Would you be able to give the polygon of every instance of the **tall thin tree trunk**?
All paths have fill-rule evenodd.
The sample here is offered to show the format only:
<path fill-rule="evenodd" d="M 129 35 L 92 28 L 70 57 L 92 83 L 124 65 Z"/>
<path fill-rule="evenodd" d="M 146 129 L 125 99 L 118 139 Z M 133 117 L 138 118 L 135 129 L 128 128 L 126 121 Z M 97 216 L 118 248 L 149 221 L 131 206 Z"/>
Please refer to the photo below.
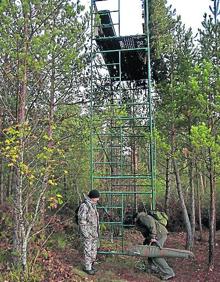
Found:
<path fill-rule="evenodd" d="M 3 163 L 3 159 L 1 155 L 0 157 L 0 203 L 3 204 L 4 202 L 4 178 Z M 0 106 L 0 140 L 1 142 L 3 135 L 2 137 L 3 123 L 3 110 Z"/>
<path fill-rule="evenodd" d="M 0 203 L 3 204 L 4 202 L 4 178 L 3 163 L 3 158 L 0 158 Z"/>
<path fill-rule="evenodd" d="M 7 189 L 6 194 L 8 197 L 13 194 L 13 187 L 12 189 L 13 183 L 13 176 L 14 168 L 12 167 L 9 168 L 7 183 Z"/>
<path fill-rule="evenodd" d="M 21 58 L 18 57 L 18 63 L 17 67 L 18 71 L 18 103 L 17 119 L 18 125 L 17 130 L 21 131 L 20 142 L 19 162 L 22 163 L 24 162 L 24 138 L 22 133 L 24 128 L 25 122 L 26 110 L 27 88 L 28 56 L 28 44 L 29 40 L 28 31 L 28 15 L 25 7 L 21 7 L 23 8 L 24 24 L 24 56 Z M 23 197 L 23 176 L 18 166 L 16 166 L 15 169 L 14 194 L 14 213 L 15 217 L 14 232 L 14 249 L 19 255 L 19 261 L 22 266 L 23 272 L 22 276 L 26 272 L 27 268 L 27 248 L 25 245 L 28 243 L 24 240 L 25 238 L 24 209 L 23 208 L 24 201 Z M 22 70 L 22 76 L 19 74 Z"/>
<path fill-rule="evenodd" d="M 192 249 L 193 245 L 192 232 L 190 220 L 188 214 L 187 208 L 186 208 L 184 196 L 182 188 L 181 180 L 179 170 L 175 156 L 176 146 L 176 142 L 175 138 L 176 138 L 175 132 L 176 132 L 174 125 L 172 129 L 171 142 L 172 162 L 175 176 L 176 180 L 176 184 L 177 190 L 179 197 L 182 210 L 183 214 L 184 223 L 185 223 L 187 237 L 186 240 L 186 248 L 190 250 Z"/>
<path fill-rule="evenodd" d="M 65 196 L 67 196 L 68 191 L 67 190 L 67 178 L 65 174 L 63 176 L 63 187 Z"/>
<path fill-rule="evenodd" d="M 168 216 L 169 216 L 170 212 L 169 211 L 170 195 L 170 190 L 171 192 L 170 185 L 170 165 L 171 161 L 169 157 L 166 160 L 166 177 L 165 181 L 166 185 L 165 196 L 165 210 Z"/>
<path fill-rule="evenodd" d="M 189 179 L 190 197 L 190 220 L 191 224 L 192 238 L 191 246 L 192 248 L 194 244 L 195 232 L 195 196 L 194 177 L 194 165 L 193 152 L 190 140 L 191 135 L 192 121 L 191 115 L 189 113 L 188 118 L 188 126 L 189 144 L 189 151 L 187 151 L 192 153 L 190 155 L 189 153 L 187 154 L 188 160 L 188 175 Z"/>
<path fill-rule="evenodd" d="M 137 148 L 135 142 L 133 142 L 131 151 L 132 157 L 131 155 L 132 163 L 132 173 L 134 176 L 137 172 L 137 167 L 138 163 L 137 156 Z M 136 193 L 134 195 L 134 201 L 133 206 L 136 210 L 138 203 L 138 201 Z M 135 193 L 137 189 L 136 186 L 136 179 L 134 179 L 133 182 L 133 190 Z"/>
<path fill-rule="evenodd" d="M 195 195 L 194 178 L 193 162 L 190 158 L 189 163 L 189 177 L 190 195 L 191 213 L 190 222 L 191 222 L 192 240 L 192 244 L 191 242 L 192 248 L 194 244 L 195 232 Z"/>
<path fill-rule="evenodd" d="M 214 265 L 215 243 L 216 221 L 216 197 L 215 176 L 214 167 L 212 158 L 211 154 L 211 150 L 209 150 L 209 172 L 210 192 L 210 211 L 209 230 L 209 269 L 213 271 Z"/>
<path fill-rule="evenodd" d="M 199 183 L 200 183 L 199 180 L 200 174 L 199 176 L 197 165 L 196 168 L 196 190 L 197 202 L 196 200 L 197 204 L 197 211 L 199 227 L 199 240 L 202 241 L 203 239 L 203 235 L 202 218 L 202 211 L 201 213 L 202 208 L 201 193 L 201 191 Z"/>
<path fill-rule="evenodd" d="M 48 129 L 47 131 L 48 135 L 48 148 L 51 149 L 52 149 L 54 145 L 53 140 L 53 127 L 54 121 L 55 101 L 55 58 L 53 54 L 52 57 L 52 69 L 51 78 L 50 83 L 51 81 L 50 94 L 49 112 L 48 119 Z M 45 225 L 46 209 L 46 202 L 45 204 L 46 199 L 44 195 L 42 197 L 40 212 L 41 214 L 41 223 L 39 223 L 43 226 Z M 46 191 L 47 190 L 48 190 L 49 170 L 46 170 L 45 177 L 44 175 L 44 180 L 42 189 Z M 49 168 L 50 164 L 50 160 L 48 160 L 45 166 L 48 168 Z M 43 230 L 41 234 L 43 238 L 45 235 Z"/>
<path fill-rule="evenodd" d="M 206 187 L 203 175 L 200 171 L 199 173 L 200 178 L 201 190 L 202 194 L 204 194 Z"/>
<path fill-rule="evenodd" d="M 186 231 L 187 235 L 186 246 L 187 249 L 191 250 L 193 246 L 192 241 L 193 243 L 192 235 L 192 231 L 190 222 L 187 210 L 185 203 L 184 197 L 182 189 L 181 181 L 179 171 L 176 160 L 173 156 L 172 161 L 175 175 L 176 179 L 176 184 L 179 197 L 181 206 L 182 208 L 184 221 L 185 223 Z"/>

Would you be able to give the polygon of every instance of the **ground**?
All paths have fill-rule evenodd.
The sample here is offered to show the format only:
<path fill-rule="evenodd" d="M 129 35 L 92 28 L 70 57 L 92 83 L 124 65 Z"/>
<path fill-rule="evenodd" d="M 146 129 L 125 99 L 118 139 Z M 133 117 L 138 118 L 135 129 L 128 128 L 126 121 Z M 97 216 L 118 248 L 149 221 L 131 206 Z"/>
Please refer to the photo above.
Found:
<path fill-rule="evenodd" d="M 133 257 L 112 255 L 98 255 L 98 263 L 96 267 L 99 270 L 95 276 L 90 276 L 82 271 L 82 256 L 79 250 L 79 241 L 74 236 L 75 232 L 71 229 L 67 231 L 62 219 L 55 222 L 56 227 L 53 231 L 53 234 L 43 246 L 38 245 L 38 241 L 34 241 L 31 246 L 34 269 L 27 281 L 30 282 L 121 282 L 156 282 L 160 281 L 159 276 L 153 275 L 137 268 L 136 266 L 141 264 L 141 259 L 137 257 Z M 220 242 L 220 233 L 217 232 L 216 240 L 215 267 L 213 271 L 208 271 L 208 232 L 204 231 L 203 241 L 196 241 L 194 249 L 195 259 L 177 259 L 171 258 L 167 261 L 174 269 L 176 276 L 172 281 L 175 282 L 209 282 L 220 281 L 220 250 L 219 246 Z M 10 243 L 10 236 L 5 236 L 5 240 L 0 240 L 0 282 L 16 282 L 21 280 L 10 278 L 11 267 L 8 261 L 11 247 Z M 169 233 L 165 247 L 184 249 L 185 241 L 185 233 Z M 142 236 L 137 231 L 131 230 L 127 230 L 125 234 L 125 240 L 129 245 L 141 244 L 143 240 Z"/>
<path fill-rule="evenodd" d="M 116 256 L 107 256 L 99 255 L 99 264 L 97 265 L 98 273 L 93 277 L 86 275 L 81 269 L 82 257 L 77 250 L 69 248 L 62 251 L 56 252 L 51 252 L 52 264 L 50 259 L 45 260 L 45 267 L 48 271 L 48 277 L 42 281 L 47 282 L 75 281 L 79 282 L 83 281 L 112 282 L 122 282 L 129 281 L 127 282 L 151 281 L 153 282 L 160 281 L 159 277 L 151 275 L 136 268 L 135 265 L 140 258 Z M 220 261 L 216 258 L 220 258 L 220 250 L 218 244 L 218 238 L 217 236 L 215 268 L 213 271 L 208 271 L 207 261 L 208 263 L 208 250 L 207 231 L 204 235 L 204 242 L 195 242 L 195 251 L 194 249 L 195 259 L 169 259 L 169 263 L 174 269 L 176 274 L 176 278 L 171 280 L 174 282 L 183 282 L 187 281 L 194 282 L 220 281 Z M 169 234 L 166 246 L 184 249 L 185 237 L 185 233 L 172 233 Z M 136 238 L 130 230 L 129 235 L 133 240 L 141 242 L 142 238 Z"/>

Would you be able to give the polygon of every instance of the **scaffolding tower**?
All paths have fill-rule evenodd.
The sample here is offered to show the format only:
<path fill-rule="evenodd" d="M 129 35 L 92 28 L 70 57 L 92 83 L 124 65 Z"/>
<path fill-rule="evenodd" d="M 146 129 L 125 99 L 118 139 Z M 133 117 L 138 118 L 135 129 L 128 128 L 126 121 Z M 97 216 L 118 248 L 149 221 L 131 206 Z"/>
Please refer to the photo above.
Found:
<path fill-rule="evenodd" d="M 132 215 L 139 205 L 143 205 L 155 210 L 155 155 L 153 109 L 151 85 L 151 73 L 150 54 L 148 0 L 132 0 L 142 3 L 143 35 L 121 36 L 121 0 L 91 0 L 91 86 L 90 109 L 91 119 L 90 166 L 91 188 L 98 189 L 101 193 L 100 223 L 101 241 L 100 253 L 112 253 L 123 254 L 126 250 L 126 240 L 124 240 L 125 228 L 129 228 L 132 224 Z M 117 2 L 115 9 L 99 9 L 98 4 L 105 1 L 111 8 L 113 2 Z"/>

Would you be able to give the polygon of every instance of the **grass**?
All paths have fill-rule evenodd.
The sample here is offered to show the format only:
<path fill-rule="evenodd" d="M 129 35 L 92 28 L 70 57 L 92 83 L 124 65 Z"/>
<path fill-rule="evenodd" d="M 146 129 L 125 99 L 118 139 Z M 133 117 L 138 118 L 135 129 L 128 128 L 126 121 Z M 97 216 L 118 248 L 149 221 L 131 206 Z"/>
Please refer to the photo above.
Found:
<path fill-rule="evenodd" d="M 66 234 L 64 233 L 54 233 L 49 240 L 47 244 L 49 248 L 54 248 L 58 249 L 63 250 L 68 246 L 69 242 L 69 241 Z"/>
<path fill-rule="evenodd" d="M 0 281 L 9 282 L 31 282 L 41 282 L 43 277 L 42 276 L 42 271 L 41 267 L 35 265 L 35 270 L 30 273 L 28 272 L 24 274 L 22 273 L 22 269 L 17 267 L 10 267 L 10 271 L 6 272 L 5 271 L 2 275 L 0 272 Z"/>

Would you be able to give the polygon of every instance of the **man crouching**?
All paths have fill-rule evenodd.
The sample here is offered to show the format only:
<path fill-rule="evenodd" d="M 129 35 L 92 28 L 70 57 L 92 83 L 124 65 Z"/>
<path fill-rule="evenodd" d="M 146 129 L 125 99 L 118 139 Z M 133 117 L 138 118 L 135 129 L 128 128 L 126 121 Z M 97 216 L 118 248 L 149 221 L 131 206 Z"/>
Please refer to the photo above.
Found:
<path fill-rule="evenodd" d="M 167 238 L 168 231 L 167 230 L 165 226 L 160 223 L 153 217 L 146 212 L 140 212 L 136 214 L 135 213 L 134 220 L 137 231 L 138 230 L 141 232 L 145 239 L 143 243 L 145 245 L 157 245 L 162 248 Z M 164 280 L 168 280 L 176 276 L 172 268 L 169 266 L 164 258 L 160 258 L 156 257 L 154 258 L 148 258 L 148 262 L 151 269 L 157 271 L 161 272 L 161 279 Z"/>

